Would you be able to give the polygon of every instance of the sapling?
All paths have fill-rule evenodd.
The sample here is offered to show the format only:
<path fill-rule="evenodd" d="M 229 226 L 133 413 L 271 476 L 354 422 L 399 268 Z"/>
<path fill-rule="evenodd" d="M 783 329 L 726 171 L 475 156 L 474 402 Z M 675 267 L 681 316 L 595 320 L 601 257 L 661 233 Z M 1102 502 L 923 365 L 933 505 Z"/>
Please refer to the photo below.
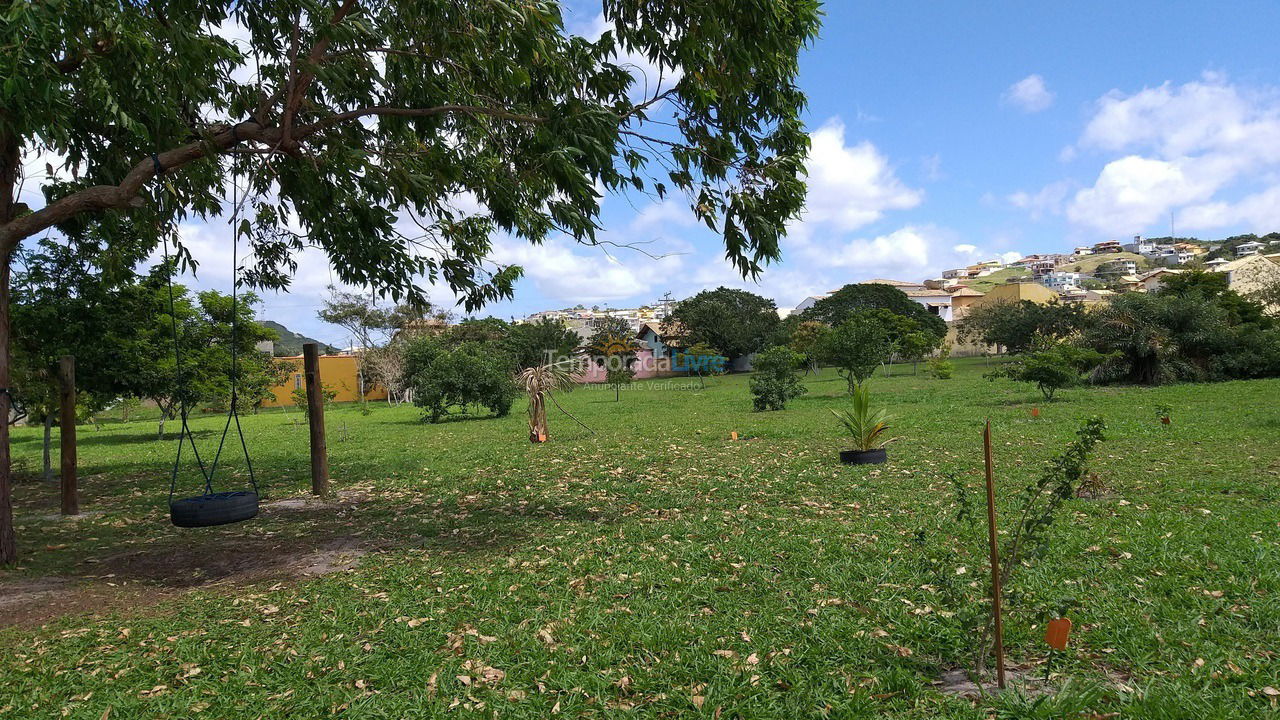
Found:
<path fill-rule="evenodd" d="M 1101 418 L 1095 417 L 1084 422 L 1063 452 L 1049 460 L 1038 478 L 1024 487 L 1013 504 L 1014 526 L 1005 533 L 1000 555 L 1001 583 L 1006 590 L 1005 607 L 1010 613 L 1031 611 L 1025 606 L 1026 596 L 1011 584 L 1019 568 L 1028 566 L 1046 553 L 1053 541 L 1049 532 L 1065 501 L 1075 497 L 1079 486 L 1087 478 L 1089 458 L 1096 445 L 1104 439 L 1105 424 Z M 978 636 L 973 666 L 978 676 L 983 674 L 992 639 L 993 623 L 988 604 L 980 601 L 977 595 L 986 591 L 988 586 L 973 576 L 979 571 L 955 564 L 967 557 L 976 560 L 982 554 L 955 545 L 954 537 L 976 539 L 984 535 L 975 492 L 958 477 L 948 476 L 957 509 L 949 529 L 937 528 L 938 537 L 949 537 L 945 547 L 939 547 L 937 556 L 924 554 L 925 561 L 935 578 L 931 584 L 942 594 L 943 601 L 953 607 L 964 637 Z M 926 550 L 926 530 L 916 535 L 922 551 Z"/>

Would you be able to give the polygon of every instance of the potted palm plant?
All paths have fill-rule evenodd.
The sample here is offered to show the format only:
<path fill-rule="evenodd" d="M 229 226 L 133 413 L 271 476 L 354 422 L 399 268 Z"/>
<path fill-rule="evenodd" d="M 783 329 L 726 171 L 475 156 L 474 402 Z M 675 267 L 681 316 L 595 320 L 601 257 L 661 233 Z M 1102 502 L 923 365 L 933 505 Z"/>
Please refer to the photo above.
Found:
<path fill-rule="evenodd" d="M 854 449 L 840 451 L 840 462 L 847 464 L 876 464 L 883 463 L 888 459 L 884 446 L 896 439 L 885 437 L 890 426 L 888 422 L 891 418 L 881 409 L 872 410 L 869 389 L 865 383 L 856 386 L 852 394 L 852 411 L 831 410 L 848 431 L 854 442 Z"/>

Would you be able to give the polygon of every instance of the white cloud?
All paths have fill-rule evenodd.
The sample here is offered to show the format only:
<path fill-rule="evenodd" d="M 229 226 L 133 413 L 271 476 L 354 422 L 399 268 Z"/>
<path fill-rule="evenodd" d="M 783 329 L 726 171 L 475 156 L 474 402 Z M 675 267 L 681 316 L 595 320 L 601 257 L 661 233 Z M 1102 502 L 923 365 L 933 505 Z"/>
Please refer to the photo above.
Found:
<path fill-rule="evenodd" d="M 1071 183 L 1064 181 L 1059 181 L 1048 185 L 1036 192 L 1018 191 L 1008 196 L 1007 201 L 1016 208 L 1027 210 L 1033 220 L 1038 220 L 1046 215 L 1057 214 L 1061 212 L 1063 204 L 1071 188 Z"/>
<path fill-rule="evenodd" d="M 598 248 L 579 248 L 572 241 L 565 239 L 552 239 L 538 246 L 518 239 L 502 239 L 495 242 L 493 260 L 505 264 L 519 264 L 541 295 L 568 303 L 599 303 L 623 299 L 650 292 L 652 288 L 650 278 L 666 276 L 682 263 L 677 255 L 654 261 L 645 258 L 645 264 L 652 263 L 663 266 L 663 270 L 653 267 L 642 273 L 637 262 L 624 262 Z"/>
<path fill-rule="evenodd" d="M 1002 95 L 1001 100 L 1004 105 L 1015 107 L 1027 113 L 1033 113 L 1043 111 L 1052 105 L 1054 98 L 1054 94 L 1048 90 L 1043 77 L 1038 74 L 1032 74 L 1010 86 Z"/>
<path fill-rule="evenodd" d="M 808 163 L 808 195 L 802 223 L 806 225 L 825 224 L 836 230 L 846 232 L 856 230 L 880 219 L 886 211 L 913 208 L 921 203 L 924 194 L 902 183 L 885 157 L 871 142 L 865 140 L 851 146 L 845 144 L 845 125 L 838 119 L 833 119 L 811 134 L 811 148 Z"/>
<path fill-rule="evenodd" d="M 1280 195 L 1280 187 L 1267 172 L 1280 169 L 1280 92 L 1273 88 L 1247 88 L 1229 83 L 1221 74 L 1206 74 L 1199 80 L 1176 86 L 1168 83 L 1129 94 L 1114 90 L 1100 99 L 1075 149 L 1125 154 L 1106 163 L 1092 186 L 1078 191 L 1068 204 L 1067 215 L 1073 223 L 1108 233 L 1140 232 L 1155 224 L 1164 225 L 1172 211 L 1184 216 L 1178 227 L 1206 229 L 1245 225 L 1257 230 L 1273 230 L 1276 214 L 1266 204 Z M 1254 194 L 1233 202 L 1221 195 L 1250 191 Z"/>

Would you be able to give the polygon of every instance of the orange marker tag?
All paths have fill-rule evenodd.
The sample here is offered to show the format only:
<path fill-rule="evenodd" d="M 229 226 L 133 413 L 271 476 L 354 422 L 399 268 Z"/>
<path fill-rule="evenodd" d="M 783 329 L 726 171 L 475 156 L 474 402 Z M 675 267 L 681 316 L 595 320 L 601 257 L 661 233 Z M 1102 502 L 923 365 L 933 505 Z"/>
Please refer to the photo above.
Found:
<path fill-rule="evenodd" d="M 1067 618 L 1057 618 L 1048 622 L 1045 635 L 1045 642 L 1055 650 L 1062 651 L 1066 649 L 1068 639 L 1072 626 L 1071 620 Z"/>
<path fill-rule="evenodd" d="M 1040 416 L 1040 412 L 1038 408 L 1037 407 L 1033 407 L 1031 411 L 1031 416 L 1034 417 L 1038 417 Z"/>
<path fill-rule="evenodd" d="M 738 432 L 736 431 L 731 431 L 730 435 L 730 439 L 734 441 L 738 440 Z"/>

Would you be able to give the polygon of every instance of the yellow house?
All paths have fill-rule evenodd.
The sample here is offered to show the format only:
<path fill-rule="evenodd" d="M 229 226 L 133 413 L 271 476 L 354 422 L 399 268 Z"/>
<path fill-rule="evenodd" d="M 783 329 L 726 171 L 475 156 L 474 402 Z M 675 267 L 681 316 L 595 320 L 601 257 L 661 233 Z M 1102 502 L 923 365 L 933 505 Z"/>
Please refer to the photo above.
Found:
<path fill-rule="evenodd" d="M 361 385 L 357 358 L 352 355 L 322 355 L 318 358 L 321 385 L 327 389 L 337 392 L 333 402 L 352 402 L 360 400 Z M 277 362 L 290 364 L 294 367 L 287 381 L 270 389 L 270 394 L 263 403 L 264 407 L 294 406 L 293 393 L 295 389 L 305 388 L 305 379 L 303 367 L 303 356 L 275 358 Z M 385 389 L 380 386 L 369 384 L 364 387 L 364 400 L 381 400 L 387 397 Z"/>
<path fill-rule="evenodd" d="M 1027 300 L 1039 304 L 1047 304 L 1055 300 L 1060 296 L 1057 292 L 1037 283 L 1021 282 L 1012 282 L 995 286 L 983 296 L 975 300 L 969 307 L 976 307 L 993 302 L 1007 301 L 1012 302 Z"/>

